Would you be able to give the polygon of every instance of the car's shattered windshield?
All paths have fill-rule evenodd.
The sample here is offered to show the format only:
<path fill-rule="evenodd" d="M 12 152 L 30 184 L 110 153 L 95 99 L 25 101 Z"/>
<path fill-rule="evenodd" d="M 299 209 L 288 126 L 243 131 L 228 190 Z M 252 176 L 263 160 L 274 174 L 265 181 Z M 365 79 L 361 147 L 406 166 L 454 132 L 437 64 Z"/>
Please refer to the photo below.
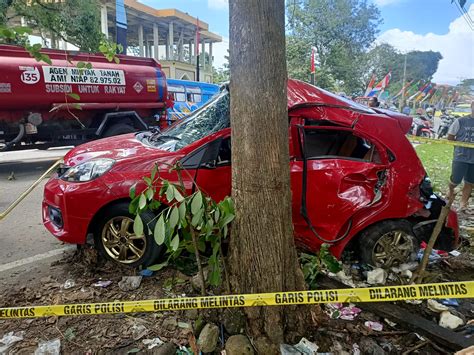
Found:
<path fill-rule="evenodd" d="M 154 146 L 161 149 L 171 151 L 176 151 L 198 140 L 225 128 L 230 127 L 230 96 L 228 90 L 223 90 L 207 104 L 174 126 L 161 133 L 156 133 L 147 137 L 147 141 Z"/>

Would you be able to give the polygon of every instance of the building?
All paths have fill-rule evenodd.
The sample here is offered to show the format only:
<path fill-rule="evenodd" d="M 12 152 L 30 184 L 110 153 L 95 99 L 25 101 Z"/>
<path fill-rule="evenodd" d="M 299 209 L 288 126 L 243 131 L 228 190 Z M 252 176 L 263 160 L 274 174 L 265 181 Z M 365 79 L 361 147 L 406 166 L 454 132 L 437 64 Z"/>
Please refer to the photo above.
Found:
<path fill-rule="evenodd" d="M 159 10 L 143 4 L 135 0 L 124 0 L 124 4 L 128 27 L 126 36 L 128 47 L 127 54 L 154 58 L 160 62 L 165 73 L 168 78 L 197 81 L 197 52 L 199 48 L 199 81 L 206 82 L 212 82 L 213 44 L 222 41 L 222 37 L 209 31 L 209 24 L 177 9 L 163 9 Z M 100 0 L 101 30 L 111 41 L 116 42 L 116 0 Z M 44 47 L 73 50 L 77 48 L 50 34 L 34 31 L 34 35 L 39 37 Z M 9 21 L 10 26 L 27 26 L 26 20 L 22 17 L 12 17 Z M 46 2 L 63 2 L 67 0 L 42 0 Z M 199 28 L 199 35 L 196 34 Z"/>
<path fill-rule="evenodd" d="M 128 54 L 155 58 L 160 62 L 165 73 L 170 78 L 189 80 L 197 81 L 197 47 L 199 51 L 200 70 L 199 81 L 212 82 L 213 44 L 222 41 L 221 36 L 210 32 L 208 24 L 186 13 L 176 9 L 164 9 L 158 10 L 134 0 L 124 0 L 125 9 L 128 27 L 127 34 Z M 116 8 L 115 1 L 106 1 L 101 4 L 101 30 L 110 39 L 115 41 L 116 35 Z M 199 27 L 199 37 L 195 34 Z"/>

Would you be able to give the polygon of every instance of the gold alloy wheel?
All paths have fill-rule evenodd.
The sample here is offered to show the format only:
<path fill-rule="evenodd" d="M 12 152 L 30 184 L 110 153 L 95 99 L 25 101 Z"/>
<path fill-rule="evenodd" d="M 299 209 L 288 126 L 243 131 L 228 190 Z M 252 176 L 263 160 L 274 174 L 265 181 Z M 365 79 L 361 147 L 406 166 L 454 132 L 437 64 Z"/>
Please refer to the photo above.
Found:
<path fill-rule="evenodd" d="M 102 243 L 107 254 L 114 260 L 123 264 L 130 264 L 135 262 L 142 258 L 145 252 L 147 244 L 146 239 L 144 235 L 136 236 L 133 230 L 133 221 L 131 218 L 123 216 L 117 216 L 108 221 L 103 228 L 101 237 Z"/>
<path fill-rule="evenodd" d="M 382 235 L 378 240 L 375 245 L 372 252 L 372 259 L 376 266 L 384 267 L 388 267 L 407 262 L 414 249 L 414 241 L 412 236 L 403 231 L 395 230 Z"/>

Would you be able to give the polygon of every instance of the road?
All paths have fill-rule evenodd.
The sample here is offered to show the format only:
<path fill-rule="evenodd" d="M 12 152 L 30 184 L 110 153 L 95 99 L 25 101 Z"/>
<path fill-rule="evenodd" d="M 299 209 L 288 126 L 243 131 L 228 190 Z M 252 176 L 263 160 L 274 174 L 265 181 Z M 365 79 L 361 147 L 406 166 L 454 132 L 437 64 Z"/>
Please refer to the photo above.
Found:
<path fill-rule="evenodd" d="M 19 276 L 34 277 L 39 272 L 45 272 L 51 261 L 62 255 L 64 251 L 72 248 L 56 240 L 42 225 L 41 208 L 43 188 L 47 180 L 45 179 L 8 215 L 0 223 L 0 283 L 6 284 Z M 69 150 L 63 148 L 44 151 L 35 150 L 0 153 L 0 213 L 4 211 L 11 203 L 37 179 L 59 158 L 63 156 Z M 8 179 L 13 172 L 14 179 Z"/>

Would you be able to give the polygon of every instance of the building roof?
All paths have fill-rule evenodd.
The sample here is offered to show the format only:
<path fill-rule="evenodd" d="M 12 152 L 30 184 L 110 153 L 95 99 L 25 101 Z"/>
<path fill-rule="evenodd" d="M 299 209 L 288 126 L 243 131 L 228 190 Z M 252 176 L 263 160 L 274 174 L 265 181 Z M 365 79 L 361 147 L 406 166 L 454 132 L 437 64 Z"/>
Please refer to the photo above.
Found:
<path fill-rule="evenodd" d="M 160 29 L 167 33 L 169 23 L 173 22 L 175 26 L 174 37 L 178 40 L 182 30 L 184 40 L 194 39 L 196 28 L 198 22 L 198 18 L 192 16 L 182 11 L 175 9 L 156 9 L 141 3 L 136 0 L 125 0 L 124 3 L 126 8 L 129 25 L 142 24 L 144 27 L 151 26 L 156 23 Z M 206 22 L 199 20 L 199 25 L 201 40 L 208 42 L 221 42 L 223 38 L 219 35 L 209 31 L 209 26 Z M 107 4 L 107 6 L 115 9 L 115 4 L 112 2 Z"/>

